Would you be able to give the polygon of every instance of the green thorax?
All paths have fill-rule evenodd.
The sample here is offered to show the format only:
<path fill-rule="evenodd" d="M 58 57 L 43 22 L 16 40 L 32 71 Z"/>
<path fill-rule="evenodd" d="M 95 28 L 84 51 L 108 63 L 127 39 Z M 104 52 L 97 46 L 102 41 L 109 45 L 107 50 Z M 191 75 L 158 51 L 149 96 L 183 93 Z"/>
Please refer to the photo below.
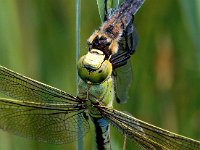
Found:
<path fill-rule="evenodd" d="M 111 76 L 107 79 L 107 80 L 100 84 L 90 84 L 86 82 L 81 79 L 80 79 L 78 87 L 78 97 L 88 100 L 87 103 L 89 104 L 87 105 L 90 112 L 90 115 L 94 117 L 101 117 L 100 113 L 98 111 L 95 107 L 91 106 L 99 103 L 101 103 L 100 104 L 108 107 L 112 107 L 113 105 L 114 93 L 113 80 Z"/>

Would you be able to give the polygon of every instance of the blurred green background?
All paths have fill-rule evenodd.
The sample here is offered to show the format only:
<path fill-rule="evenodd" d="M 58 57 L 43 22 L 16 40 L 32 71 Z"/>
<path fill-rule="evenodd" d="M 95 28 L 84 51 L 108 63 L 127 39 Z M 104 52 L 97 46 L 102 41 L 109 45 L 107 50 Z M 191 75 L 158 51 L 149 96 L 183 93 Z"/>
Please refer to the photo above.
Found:
<path fill-rule="evenodd" d="M 133 80 L 131 88 L 129 92 L 129 100 L 127 104 L 123 105 L 115 104 L 115 108 L 131 113 L 132 115 L 145 121 L 177 133 L 200 140 L 200 131 L 199 127 L 200 121 L 200 39 L 200 1 L 196 0 L 191 1 L 185 0 L 147 0 L 135 17 L 135 23 L 139 37 L 139 44 L 136 52 L 132 58 L 133 68 Z M 8 68 L 32 78 L 64 90 L 75 95 L 76 91 L 76 75 L 75 77 L 76 65 L 75 36 L 75 0 L 0 0 L 0 65 L 5 66 Z M 62 145 L 46 144 L 18 137 L 2 131 L 0 133 L 0 150 L 19 150 L 23 149 L 36 150 L 54 150 L 75 149 L 76 142 L 70 144 Z M 82 0 L 81 5 L 81 55 L 87 52 L 86 40 L 94 30 L 98 28 L 101 23 L 98 12 L 97 4 L 95 0 Z M 113 127 L 111 136 L 113 149 L 122 149 L 123 141 L 123 136 L 118 133 Z M 91 132 L 84 137 L 84 149 L 95 149 L 94 131 L 91 123 Z M 127 140 L 127 149 L 133 149 L 134 142 Z"/>

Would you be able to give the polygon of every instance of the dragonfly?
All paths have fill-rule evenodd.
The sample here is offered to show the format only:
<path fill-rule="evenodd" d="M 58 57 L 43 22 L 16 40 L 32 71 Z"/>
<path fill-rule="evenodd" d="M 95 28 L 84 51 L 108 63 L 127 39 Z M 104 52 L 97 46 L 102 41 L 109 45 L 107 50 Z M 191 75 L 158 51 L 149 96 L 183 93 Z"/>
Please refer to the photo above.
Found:
<path fill-rule="evenodd" d="M 114 72 L 117 69 L 125 66 L 132 53 L 135 46 L 131 47 L 125 40 L 125 47 L 130 47 L 125 50 L 120 50 L 124 45 L 121 44 L 120 38 L 130 37 L 134 37 L 134 29 L 130 26 L 133 17 L 145 0 L 125 0 L 119 8 L 110 16 L 107 19 L 100 28 L 92 34 L 88 40 L 89 49 L 88 53 L 80 58 L 77 68 L 80 79 L 78 87 L 78 95 L 74 96 L 64 91 L 51 86 L 29 78 L 0 65 L 0 91 L 11 98 L 0 98 L 0 128 L 11 133 L 27 138 L 33 139 L 44 142 L 59 144 L 63 144 L 75 141 L 83 137 L 90 130 L 89 119 L 91 119 L 95 127 L 97 147 L 99 149 L 111 149 L 110 138 L 110 125 L 114 126 L 121 133 L 131 140 L 136 142 L 146 149 L 170 150 L 175 149 L 194 150 L 200 149 L 200 141 L 179 135 L 155 126 L 138 119 L 129 114 L 120 111 L 113 108 L 113 102 L 117 95 L 115 95 Z M 128 34 L 124 33 L 126 30 Z"/>

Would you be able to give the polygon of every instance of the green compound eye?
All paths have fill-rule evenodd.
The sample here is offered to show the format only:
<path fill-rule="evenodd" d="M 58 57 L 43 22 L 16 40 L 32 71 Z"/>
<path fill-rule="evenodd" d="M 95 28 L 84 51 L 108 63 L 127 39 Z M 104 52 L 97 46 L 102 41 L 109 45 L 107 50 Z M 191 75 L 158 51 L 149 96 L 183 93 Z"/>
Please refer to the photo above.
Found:
<path fill-rule="evenodd" d="M 84 59 L 86 59 L 88 58 L 87 56 L 88 54 L 83 56 L 79 59 L 78 64 L 78 73 L 81 79 L 87 82 L 89 81 L 90 82 L 95 84 L 99 84 L 103 82 L 109 77 L 111 76 L 112 70 L 112 64 L 107 60 L 101 60 L 104 62 L 99 61 L 99 65 L 98 64 L 97 66 L 100 66 L 98 67 L 100 68 L 96 68 L 90 64 L 90 66 L 87 64 L 84 63 L 88 61 Z M 92 59 L 91 56 L 90 59 Z M 96 60 L 94 61 L 97 62 Z M 97 55 L 96 53 L 95 55 Z M 94 58 L 96 59 L 96 57 Z M 95 65 L 96 66 L 96 63 Z"/>

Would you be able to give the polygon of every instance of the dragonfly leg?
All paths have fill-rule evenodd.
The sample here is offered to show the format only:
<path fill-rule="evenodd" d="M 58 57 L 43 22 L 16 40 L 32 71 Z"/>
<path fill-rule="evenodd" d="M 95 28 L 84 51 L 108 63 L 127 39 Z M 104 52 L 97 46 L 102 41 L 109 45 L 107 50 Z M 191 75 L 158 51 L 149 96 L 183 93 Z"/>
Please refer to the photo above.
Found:
<path fill-rule="evenodd" d="M 112 57 L 114 58 L 109 61 L 112 63 L 113 69 L 123 66 L 128 62 L 126 61 L 130 58 L 130 54 L 126 52 L 124 52 L 115 57 Z"/>
<path fill-rule="evenodd" d="M 104 6 L 105 4 L 104 11 L 104 21 L 107 21 L 108 19 L 108 13 L 107 0 L 104 0 Z"/>
<path fill-rule="evenodd" d="M 126 134 L 124 134 L 124 139 L 123 150 L 126 150 Z"/>
<path fill-rule="evenodd" d="M 136 40 L 136 36 L 135 33 L 136 35 L 135 29 L 133 25 L 134 15 L 133 18 L 131 22 L 127 27 L 123 34 L 124 39 L 125 41 L 124 45 L 121 46 L 124 46 L 125 51 L 122 52 L 118 54 L 111 57 L 110 61 L 112 64 L 114 69 L 125 65 L 126 63 L 127 65 L 127 61 L 135 51 L 137 43 L 138 42 L 133 42 Z"/>

